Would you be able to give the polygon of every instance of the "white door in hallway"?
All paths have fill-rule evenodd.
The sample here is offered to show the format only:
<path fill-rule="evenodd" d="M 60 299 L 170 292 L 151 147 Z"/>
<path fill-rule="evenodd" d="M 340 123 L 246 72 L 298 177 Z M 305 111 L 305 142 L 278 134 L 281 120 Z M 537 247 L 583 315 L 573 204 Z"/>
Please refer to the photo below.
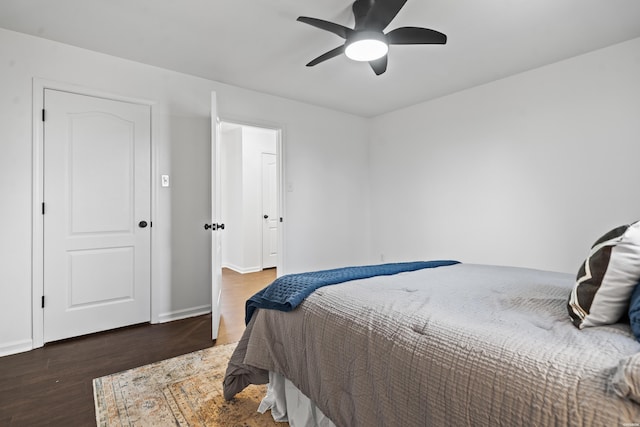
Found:
<path fill-rule="evenodd" d="M 262 262 L 262 269 L 277 267 L 278 245 L 278 224 L 277 167 L 277 155 L 269 153 L 262 153 L 262 192 L 263 220 L 262 245 L 263 249 Z"/>
<path fill-rule="evenodd" d="M 48 89 L 44 89 L 44 203 L 43 207 L 44 251 L 44 342 L 150 321 L 150 264 L 151 214 L 150 169 L 151 163 L 150 106 Z"/>

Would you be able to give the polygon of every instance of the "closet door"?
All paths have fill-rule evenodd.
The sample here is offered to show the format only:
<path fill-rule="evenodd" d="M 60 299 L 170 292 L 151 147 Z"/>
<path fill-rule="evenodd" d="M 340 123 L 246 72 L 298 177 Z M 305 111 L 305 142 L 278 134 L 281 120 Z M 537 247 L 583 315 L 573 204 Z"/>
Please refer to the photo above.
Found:
<path fill-rule="evenodd" d="M 150 148 L 150 106 L 48 89 L 44 90 L 45 115 L 44 130 L 44 243 L 44 342 L 52 341 L 143 322 L 150 321 L 150 241 L 151 237 Z"/>

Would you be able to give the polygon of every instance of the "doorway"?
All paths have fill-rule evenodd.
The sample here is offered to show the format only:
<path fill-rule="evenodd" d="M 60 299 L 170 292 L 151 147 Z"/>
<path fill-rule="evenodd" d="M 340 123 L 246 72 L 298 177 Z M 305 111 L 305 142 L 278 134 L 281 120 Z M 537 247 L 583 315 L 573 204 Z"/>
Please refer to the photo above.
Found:
<path fill-rule="evenodd" d="M 226 227 L 222 247 L 222 266 L 242 274 L 255 272 L 281 265 L 282 255 L 281 229 L 282 225 L 280 179 L 280 160 L 281 130 L 225 121 L 220 122 L 220 136 L 222 217 Z"/>

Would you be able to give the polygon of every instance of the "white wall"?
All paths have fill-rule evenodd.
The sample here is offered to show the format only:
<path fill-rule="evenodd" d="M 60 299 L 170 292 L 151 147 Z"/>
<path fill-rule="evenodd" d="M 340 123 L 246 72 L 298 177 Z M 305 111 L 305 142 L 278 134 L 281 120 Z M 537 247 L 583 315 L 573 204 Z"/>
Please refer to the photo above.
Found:
<path fill-rule="evenodd" d="M 221 133 L 221 157 L 222 181 L 221 185 L 222 195 L 222 220 L 225 225 L 224 239 L 222 241 L 222 266 L 238 270 L 237 265 L 242 263 L 243 253 L 244 230 L 242 226 L 243 220 L 242 144 L 242 129 L 238 127 Z"/>
<path fill-rule="evenodd" d="M 210 91 L 217 91 L 220 116 L 229 120 L 269 125 L 283 129 L 285 175 L 293 191 L 285 195 L 285 271 L 298 271 L 365 262 L 368 226 L 364 221 L 367 202 L 366 166 L 367 121 L 361 118 L 97 53 L 42 39 L 0 29 L 0 204 L 0 354 L 28 349 L 31 345 L 31 296 L 32 81 L 34 77 L 74 84 L 118 95 L 155 101 L 152 111 L 152 128 L 155 169 L 154 184 L 158 184 L 160 174 L 171 174 L 171 188 L 155 187 L 152 248 L 153 260 L 152 317 L 156 322 L 199 312 L 210 305 L 210 235 L 202 227 L 210 220 L 210 120 Z"/>
<path fill-rule="evenodd" d="M 637 187 L 640 181 L 640 38 L 373 119 L 371 143 L 372 226 L 372 259 L 379 259 L 383 253 L 387 260 L 454 258 L 465 262 L 523 266 L 575 273 L 592 243 L 612 227 L 640 219 L 640 199 Z"/>

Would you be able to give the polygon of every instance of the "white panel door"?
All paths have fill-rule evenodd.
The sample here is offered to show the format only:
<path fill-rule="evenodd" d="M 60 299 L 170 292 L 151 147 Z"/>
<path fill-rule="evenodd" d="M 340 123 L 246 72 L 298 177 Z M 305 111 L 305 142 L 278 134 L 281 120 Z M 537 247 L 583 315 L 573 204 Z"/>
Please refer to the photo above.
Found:
<path fill-rule="evenodd" d="M 262 187 L 263 223 L 263 235 L 262 244 L 263 248 L 262 265 L 262 269 L 267 268 L 276 267 L 277 263 L 278 249 L 278 209 L 277 186 L 277 163 L 275 154 L 266 153 L 262 153 Z"/>
<path fill-rule="evenodd" d="M 44 94 L 45 115 L 44 132 L 44 342 L 150 321 L 150 106 L 45 89 Z"/>
<path fill-rule="evenodd" d="M 220 308 L 222 283 L 222 230 L 224 230 L 224 225 L 221 218 L 222 214 L 222 198 L 221 163 L 219 129 L 220 125 L 217 113 L 217 100 L 216 93 L 212 91 L 211 102 L 211 205 L 212 224 L 208 224 L 205 228 L 211 230 L 212 260 L 212 278 L 211 282 L 212 290 L 212 339 L 217 339 L 219 328 L 221 311 Z"/>

